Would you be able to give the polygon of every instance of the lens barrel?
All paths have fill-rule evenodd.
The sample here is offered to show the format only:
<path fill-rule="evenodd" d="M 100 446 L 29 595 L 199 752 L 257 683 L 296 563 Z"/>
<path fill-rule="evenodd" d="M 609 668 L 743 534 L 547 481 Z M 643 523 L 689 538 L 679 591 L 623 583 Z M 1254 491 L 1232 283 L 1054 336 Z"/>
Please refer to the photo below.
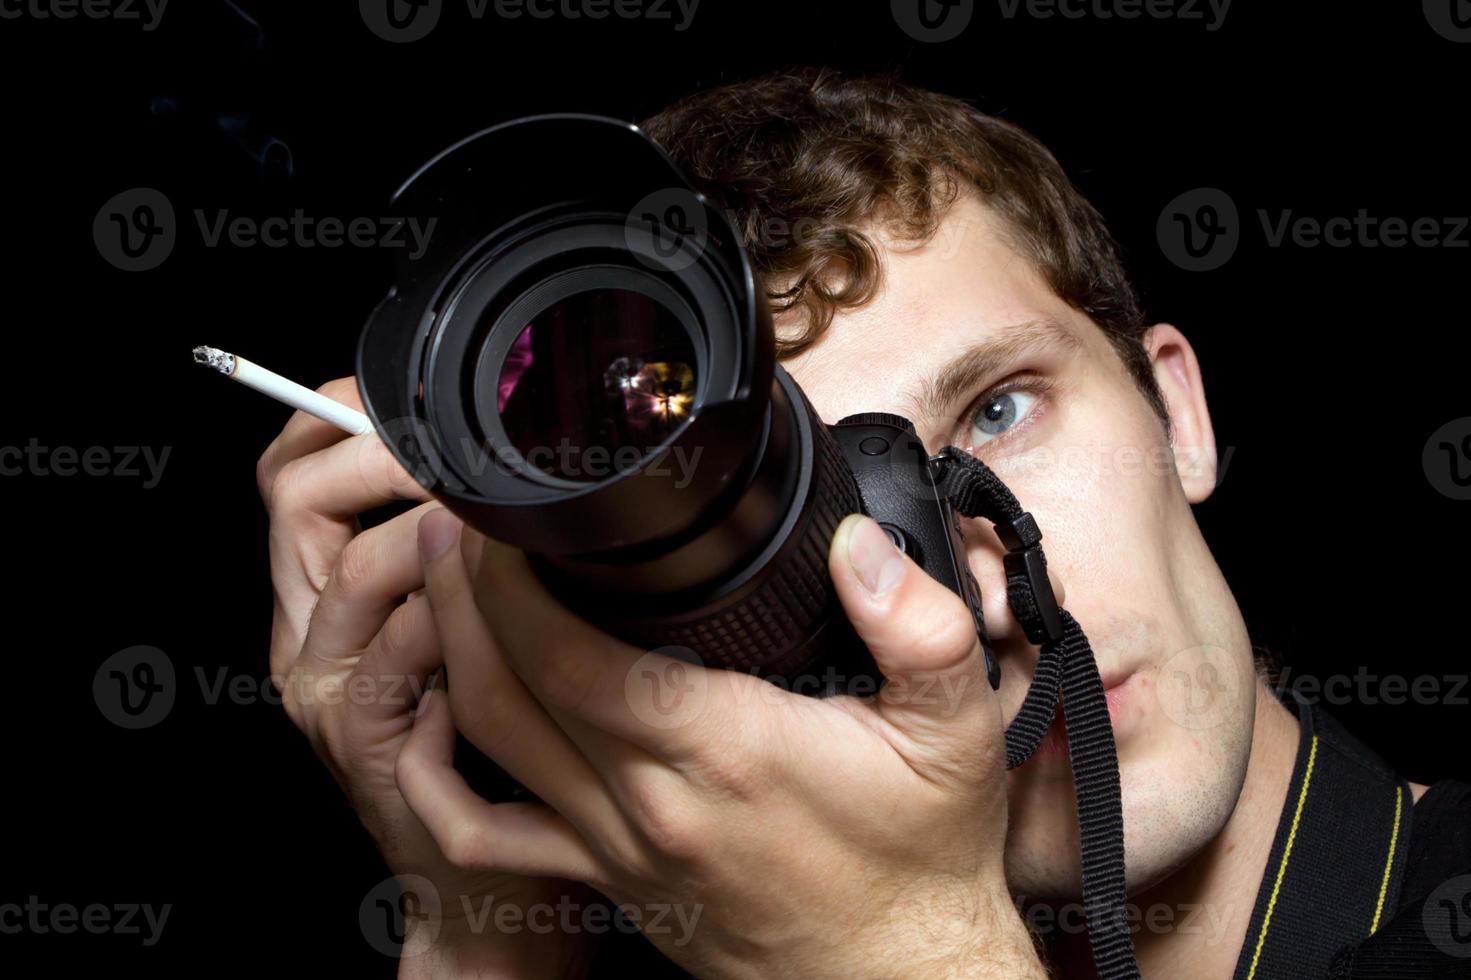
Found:
<path fill-rule="evenodd" d="M 866 658 L 839 610 L 827 571 L 827 547 L 842 516 L 863 509 L 857 485 L 834 442 L 793 380 L 776 365 L 769 309 L 731 219 L 701 196 L 653 142 L 627 123 L 594 116 L 557 115 L 518 120 L 474 135 L 431 160 L 394 196 L 394 215 L 435 229 L 422 255 L 399 257 L 394 286 L 371 315 L 358 344 L 358 377 L 365 408 L 395 456 L 431 493 L 476 530 L 530 552 L 536 571 L 566 604 L 614 634 L 649 648 L 684 647 L 709 665 L 783 676 L 850 657 Z"/>

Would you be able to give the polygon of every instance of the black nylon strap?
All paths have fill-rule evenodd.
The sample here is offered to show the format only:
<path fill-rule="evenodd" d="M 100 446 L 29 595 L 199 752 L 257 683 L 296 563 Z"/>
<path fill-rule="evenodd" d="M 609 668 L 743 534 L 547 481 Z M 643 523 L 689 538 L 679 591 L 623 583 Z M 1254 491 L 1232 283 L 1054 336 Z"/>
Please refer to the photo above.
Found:
<path fill-rule="evenodd" d="M 1394 916 L 1407 866 L 1414 807 L 1410 785 L 1379 756 L 1352 735 L 1326 711 L 1312 706 L 1301 694 L 1291 690 L 1283 701 L 1297 713 L 1300 737 L 1297 757 L 1267 865 L 1233 977 L 1237 980 L 1316 980 L 1333 975 L 1335 961 L 1350 957 L 1355 948 Z M 1443 972 L 1392 958 L 1385 976 L 1451 976 L 1454 964 L 1439 960 Z M 1372 955 L 1357 965 L 1353 976 L 1372 975 Z M 1423 918 L 1415 915 L 1416 925 L 1423 929 Z"/>
<path fill-rule="evenodd" d="M 1140 977 L 1125 910 L 1125 878 L 1122 810 L 1117 756 L 1105 695 L 1095 659 L 1082 628 L 1071 615 L 1057 606 L 1045 569 L 1040 530 L 1003 482 L 980 460 L 951 445 L 937 455 L 937 484 L 961 515 L 991 520 L 1008 550 L 1006 561 L 1008 602 L 1031 642 L 1042 644 L 1033 679 L 1020 710 L 1005 732 L 1008 769 L 1016 768 L 1030 757 L 1052 723 L 1061 697 L 1066 702 L 1065 723 L 1077 803 L 1080 838 L 1083 901 L 1092 956 L 1099 980 L 1123 980 Z"/>

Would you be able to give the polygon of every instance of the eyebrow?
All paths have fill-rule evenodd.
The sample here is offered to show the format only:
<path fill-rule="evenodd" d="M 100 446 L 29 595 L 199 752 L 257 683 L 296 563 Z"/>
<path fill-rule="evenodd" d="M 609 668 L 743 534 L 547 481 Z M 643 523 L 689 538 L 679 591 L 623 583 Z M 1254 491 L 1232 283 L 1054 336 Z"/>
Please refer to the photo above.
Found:
<path fill-rule="evenodd" d="M 987 339 L 971 346 L 932 377 L 922 380 L 909 391 L 908 399 L 917 419 L 932 419 L 945 415 L 952 404 L 1008 365 L 1027 354 L 1044 351 L 1075 352 L 1083 347 L 1082 341 L 1057 320 L 1048 317 L 1013 324 L 1003 328 Z"/>

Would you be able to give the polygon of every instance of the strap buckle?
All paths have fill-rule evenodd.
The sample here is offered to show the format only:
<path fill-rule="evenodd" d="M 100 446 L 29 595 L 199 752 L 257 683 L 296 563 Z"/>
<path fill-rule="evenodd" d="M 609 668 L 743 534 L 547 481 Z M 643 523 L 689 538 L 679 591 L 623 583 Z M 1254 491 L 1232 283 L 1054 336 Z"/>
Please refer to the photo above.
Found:
<path fill-rule="evenodd" d="M 1046 570 L 1046 558 L 1040 546 L 1041 532 L 1031 514 L 1024 512 L 1013 520 L 996 522 L 995 530 L 1008 551 L 1003 560 L 1008 580 L 1008 601 L 1014 614 L 1022 625 L 1029 642 L 1037 645 L 1059 641 L 1065 633 L 1059 607 Z"/>

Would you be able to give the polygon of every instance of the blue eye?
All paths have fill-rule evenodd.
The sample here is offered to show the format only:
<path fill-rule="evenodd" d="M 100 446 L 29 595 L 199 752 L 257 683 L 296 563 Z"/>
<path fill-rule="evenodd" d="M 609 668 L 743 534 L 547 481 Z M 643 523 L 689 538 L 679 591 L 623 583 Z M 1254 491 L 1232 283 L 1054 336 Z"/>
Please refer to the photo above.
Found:
<path fill-rule="evenodd" d="M 985 443 L 1002 434 L 1022 419 L 1035 403 L 1038 397 L 1035 393 L 1023 390 L 996 393 L 981 405 L 972 419 L 971 432 L 976 444 Z"/>

